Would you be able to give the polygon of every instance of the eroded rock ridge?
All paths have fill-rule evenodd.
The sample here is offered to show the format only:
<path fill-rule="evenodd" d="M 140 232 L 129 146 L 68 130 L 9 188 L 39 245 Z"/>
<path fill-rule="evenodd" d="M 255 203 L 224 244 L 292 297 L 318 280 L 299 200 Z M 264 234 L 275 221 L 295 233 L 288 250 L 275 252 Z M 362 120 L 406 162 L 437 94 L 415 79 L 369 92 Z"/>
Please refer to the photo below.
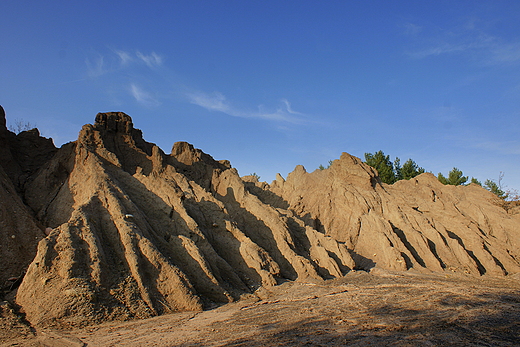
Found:
<path fill-rule="evenodd" d="M 87 124 L 81 130 L 77 140 L 58 149 L 49 147 L 49 141 L 34 133 L 14 135 L 5 128 L 5 117 L 0 127 L 1 152 L 0 183 L 2 201 L 11 201 L 0 205 L 2 249 L 0 257 L 21 259 L 17 266 L 8 263 L 6 271 L 20 271 L 31 262 L 15 297 L 31 323 L 81 325 L 116 319 L 144 318 L 175 311 L 198 310 L 235 300 L 261 286 L 272 286 L 285 280 L 314 281 L 339 277 L 354 269 L 370 270 L 373 266 L 389 269 L 423 271 L 454 271 L 477 275 L 504 276 L 520 272 L 518 215 L 508 213 L 494 204 L 492 194 L 477 186 L 459 187 L 443 186 L 429 173 L 389 186 L 380 182 L 376 171 L 346 153 L 327 170 L 308 173 L 300 165 L 285 180 L 280 176 L 271 184 L 258 182 L 254 177 L 240 177 L 227 160 L 220 161 L 184 142 L 175 143 L 170 154 L 143 139 L 141 132 L 133 127 L 132 119 L 122 112 L 98 113 L 93 125 Z M 29 137 L 37 150 L 26 149 L 15 142 Z M 21 251 L 17 238 L 31 239 Z"/>

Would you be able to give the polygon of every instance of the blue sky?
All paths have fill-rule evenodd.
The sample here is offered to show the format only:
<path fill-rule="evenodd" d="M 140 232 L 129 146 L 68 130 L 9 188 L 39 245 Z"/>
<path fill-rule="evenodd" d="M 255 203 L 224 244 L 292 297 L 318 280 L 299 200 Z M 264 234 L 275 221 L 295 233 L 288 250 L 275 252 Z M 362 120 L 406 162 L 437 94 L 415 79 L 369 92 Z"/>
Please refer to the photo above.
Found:
<path fill-rule="evenodd" d="M 311 171 L 346 152 L 361 157 L 367 152 L 382 150 L 392 158 L 413 159 L 428 171 L 446 173 L 455 166 L 480 180 L 497 178 L 504 171 L 503 183 L 510 188 L 520 188 L 520 1 L 148 1 L 45 1 L 1 0 L 0 5 L 0 102 L 6 110 L 9 125 L 20 118 L 36 125 L 44 136 L 53 138 L 57 146 L 75 140 L 82 125 L 93 122 L 97 112 L 122 111 L 133 117 L 135 127 L 142 129 L 146 140 L 157 144 L 168 154 L 175 141 L 187 141 L 218 159 L 228 159 L 241 175 L 256 173 L 269 183 L 279 171 L 285 178 L 299 163 Z"/>

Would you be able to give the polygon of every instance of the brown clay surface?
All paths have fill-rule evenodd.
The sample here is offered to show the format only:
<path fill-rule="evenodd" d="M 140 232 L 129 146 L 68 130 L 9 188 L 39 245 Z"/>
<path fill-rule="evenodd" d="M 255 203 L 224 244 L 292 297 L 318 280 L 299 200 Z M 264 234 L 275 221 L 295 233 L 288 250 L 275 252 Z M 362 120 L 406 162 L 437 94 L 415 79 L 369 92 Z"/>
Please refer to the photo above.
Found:
<path fill-rule="evenodd" d="M 520 345 L 520 282 L 516 279 L 503 279 L 477 278 L 460 275 L 434 275 L 376 270 L 371 273 L 360 271 L 350 273 L 343 278 L 316 284 L 287 282 L 279 286 L 258 290 L 256 294 L 217 308 L 198 313 L 186 312 L 127 322 L 111 322 L 76 330 L 35 329 L 35 337 L 28 328 L 16 324 L 9 329 L 4 322 L 2 329 L 8 333 L 0 339 L 1 346 L 288 346 L 447 346 L 509 346 Z"/>

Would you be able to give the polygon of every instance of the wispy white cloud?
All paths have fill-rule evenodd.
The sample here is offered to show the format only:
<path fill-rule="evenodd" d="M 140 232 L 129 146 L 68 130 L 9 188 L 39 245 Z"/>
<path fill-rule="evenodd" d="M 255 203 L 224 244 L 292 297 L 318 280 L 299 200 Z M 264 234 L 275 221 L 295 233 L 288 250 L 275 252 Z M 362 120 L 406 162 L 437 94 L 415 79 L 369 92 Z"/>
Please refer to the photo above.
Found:
<path fill-rule="evenodd" d="M 85 59 L 85 63 L 87 67 L 87 72 L 89 77 L 91 78 L 95 78 L 100 76 L 104 74 L 108 71 L 105 65 L 104 57 L 102 55 L 98 55 L 97 57 L 91 60 L 92 59 L 87 58 Z"/>
<path fill-rule="evenodd" d="M 516 42 L 514 43 L 498 45 L 492 47 L 491 52 L 491 57 L 493 61 L 497 62 L 501 62 L 508 63 L 513 62 L 520 61 L 520 42 Z"/>
<path fill-rule="evenodd" d="M 144 54 L 139 51 L 132 53 L 127 51 L 115 49 L 111 49 L 112 54 L 107 54 L 103 55 L 98 53 L 93 57 L 86 58 L 85 61 L 87 68 L 87 73 L 90 78 L 96 78 L 110 72 L 116 72 L 123 69 L 128 69 L 134 67 L 139 64 L 144 64 L 150 68 L 156 68 L 162 66 L 163 62 L 163 57 L 154 52 L 148 54 Z"/>
<path fill-rule="evenodd" d="M 303 115 L 302 113 L 295 111 L 291 108 L 291 103 L 286 99 L 282 99 L 281 101 L 285 104 L 286 110 L 288 113 L 296 115 Z"/>
<path fill-rule="evenodd" d="M 219 92 L 215 92 L 210 94 L 199 92 L 194 92 L 188 93 L 186 95 L 191 103 L 202 107 L 208 110 L 213 111 L 218 111 L 234 116 L 241 117 L 241 115 L 230 107 L 227 103 L 225 96 Z"/>
<path fill-rule="evenodd" d="M 162 65 L 163 63 L 163 58 L 154 52 L 148 55 L 143 54 L 137 50 L 136 55 L 136 56 L 148 66 L 151 68 L 157 67 Z"/>
<path fill-rule="evenodd" d="M 478 21 L 473 20 L 457 28 L 451 28 L 451 30 L 436 30 L 435 34 L 426 35 L 426 34 L 421 35 L 421 40 L 423 40 L 424 48 L 406 52 L 409 56 L 415 59 L 421 59 L 429 57 L 450 54 L 470 54 L 474 60 L 485 65 L 490 64 L 512 63 L 520 61 L 520 41 L 509 41 L 503 38 L 489 34 L 478 28 Z M 413 26 L 406 30 L 413 30 Z"/>
<path fill-rule="evenodd" d="M 308 122 L 301 116 L 305 116 L 302 113 L 294 111 L 291 107 L 291 105 L 286 99 L 282 99 L 280 103 L 284 104 L 280 106 L 273 111 L 267 110 L 265 106 L 262 105 L 257 108 L 260 110 L 256 113 L 252 113 L 251 116 L 254 117 L 269 120 L 286 122 L 296 124 L 300 124 Z"/>
<path fill-rule="evenodd" d="M 296 124 L 301 124 L 310 122 L 304 113 L 298 112 L 292 109 L 291 103 L 286 99 L 280 99 L 282 104 L 273 112 L 266 112 L 266 109 L 263 105 L 259 107 L 259 112 L 253 115 L 259 118 Z"/>
<path fill-rule="evenodd" d="M 422 31 L 422 27 L 418 25 L 411 23 L 405 23 L 403 26 L 405 35 L 410 36 L 416 36 Z"/>
<path fill-rule="evenodd" d="M 130 91 L 132 95 L 136 100 L 137 101 L 142 104 L 149 107 L 154 106 L 159 106 L 160 102 L 150 93 L 144 90 L 140 87 L 133 83 L 130 86 Z"/>
<path fill-rule="evenodd" d="M 500 46 L 495 38 L 487 35 L 479 35 L 476 37 L 463 37 L 455 36 L 455 39 L 449 35 L 450 40 L 441 40 L 441 42 L 421 50 L 410 52 L 409 55 L 414 58 L 423 58 L 431 56 L 437 56 L 445 54 L 467 52 L 469 51 L 485 53 L 487 50 L 488 52 Z"/>
<path fill-rule="evenodd" d="M 118 50 L 114 50 L 114 54 L 115 52 L 119 57 L 121 61 L 121 65 L 124 66 L 128 65 L 128 64 L 134 60 L 134 59 L 130 53 L 124 51 Z"/>
<path fill-rule="evenodd" d="M 234 117 L 249 118 L 256 118 L 280 122 L 286 122 L 296 124 L 300 124 L 308 122 L 304 118 L 305 115 L 292 109 L 291 104 L 286 98 L 281 100 L 282 105 L 274 110 L 270 110 L 262 105 L 258 106 L 258 111 L 247 111 L 239 109 L 230 104 L 222 93 L 216 92 L 210 94 L 201 92 L 195 92 L 187 93 L 186 96 L 191 103 L 202 107 L 208 110 L 221 112 Z"/>
<path fill-rule="evenodd" d="M 470 46 L 462 44 L 456 45 L 445 43 L 437 46 L 427 48 L 422 50 L 411 52 L 410 51 L 409 56 L 413 58 L 420 59 L 425 58 L 431 56 L 437 56 L 449 53 L 460 52 L 467 50 Z"/>

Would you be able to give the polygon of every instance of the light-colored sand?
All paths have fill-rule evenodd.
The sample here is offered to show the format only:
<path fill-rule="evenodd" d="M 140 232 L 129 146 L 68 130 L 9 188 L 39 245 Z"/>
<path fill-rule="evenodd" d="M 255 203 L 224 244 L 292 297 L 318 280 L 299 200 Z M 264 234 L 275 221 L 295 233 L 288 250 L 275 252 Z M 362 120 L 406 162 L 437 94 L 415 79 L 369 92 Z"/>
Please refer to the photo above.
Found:
<path fill-rule="evenodd" d="M 479 279 L 457 275 L 430 275 L 401 272 L 373 271 L 373 273 L 353 272 L 342 279 L 316 284 L 287 282 L 269 290 L 261 289 L 257 293 L 240 301 L 199 313 L 183 313 L 166 315 L 144 320 L 108 323 L 77 330 L 65 330 L 36 329 L 34 336 L 27 330 L 16 338 L 2 339 L 2 346 L 288 346 L 453 346 L 509 346 L 520 345 L 520 282 L 515 279 Z"/>

